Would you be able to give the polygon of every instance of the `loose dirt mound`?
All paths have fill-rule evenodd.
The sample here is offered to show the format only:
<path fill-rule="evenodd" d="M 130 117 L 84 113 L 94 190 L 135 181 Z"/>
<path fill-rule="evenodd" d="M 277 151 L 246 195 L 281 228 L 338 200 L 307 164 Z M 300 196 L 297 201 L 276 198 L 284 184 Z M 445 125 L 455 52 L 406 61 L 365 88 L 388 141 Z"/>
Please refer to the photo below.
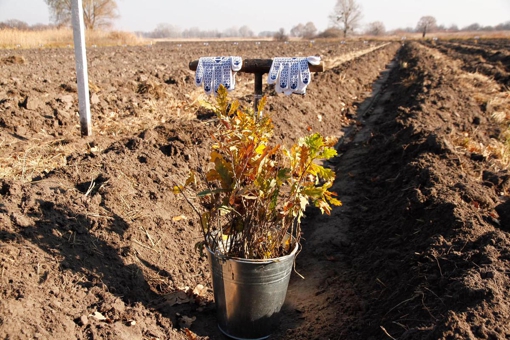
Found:
<path fill-rule="evenodd" d="M 193 85 L 193 73 L 187 70 L 188 62 L 203 55 L 240 55 L 250 57 L 321 54 L 326 61 L 337 60 L 348 51 L 364 48 L 363 44 L 306 43 L 238 43 L 183 44 L 89 50 L 94 137 L 79 138 L 74 63 L 71 50 L 42 50 L 16 51 L 26 62 L 5 65 L 0 70 L 0 165 L 0 336 L 4 338 L 223 339 L 216 326 L 208 264 L 193 248 L 201 238 L 198 223 L 187 203 L 170 192 L 174 182 L 181 183 L 190 169 L 204 171 L 210 128 L 216 123 L 210 114 L 196 105 L 202 93 Z M 502 76 L 495 80 L 471 71 L 472 59 L 460 59 L 451 45 L 391 44 L 314 76 L 306 96 L 278 97 L 270 87 L 264 90 L 269 97 L 267 111 L 276 123 L 276 139 L 286 144 L 311 131 L 340 137 L 339 156 L 330 163 L 339 176 L 334 189 L 345 204 L 327 218 L 311 208 L 305 220 L 303 250 L 297 260 L 296 269 L 305 279 L 293 275 L 277 339 L 411 339 L 510 338 L 508 293 L 510 209 L 507 199 L 510 184 L 505 147 L 497 140 L 504 136 L 508 94 L 499 79 L 503 79 L 509 65 L 497 68 Z M 251 105 L 253 78 L 239 74 L 235 95 L 246 105 Z M 9 51 L 0 51 L 0 61 L 10 57 Z"/>

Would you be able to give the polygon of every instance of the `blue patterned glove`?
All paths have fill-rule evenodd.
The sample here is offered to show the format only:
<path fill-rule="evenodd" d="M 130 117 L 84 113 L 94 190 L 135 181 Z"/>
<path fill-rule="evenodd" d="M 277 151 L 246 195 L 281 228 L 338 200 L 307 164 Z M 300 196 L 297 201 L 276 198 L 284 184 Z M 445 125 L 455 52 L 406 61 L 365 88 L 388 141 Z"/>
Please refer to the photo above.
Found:
<path fill-rule="evenodd" d="M 309 70 L 308 63 L 315 65 L 320 64 L 320 57 L 313 56 L 306 58 L 298 58 L 280 57 L 274 58 L 268 77 L 268 84 L 275 84 L 275 89 L 277 93 L 282 93 L 289 95 L 293 93 L 302 94 L 306 94 L 306 88 L 311 81 L 311 74 Z"/>
<path fill-rule="evenodd" d="M 235 73 L 241 69 L 242 65 L 242 57 L 232 56 L 234 57 L 204 57 L 200 58 L 197 67 L 195 78 L 195 84 L 198 86 L 203 86 L 205 93 L 209 95 L 216 92 L 221 84 L 229 91 L 235 89 Z"/>

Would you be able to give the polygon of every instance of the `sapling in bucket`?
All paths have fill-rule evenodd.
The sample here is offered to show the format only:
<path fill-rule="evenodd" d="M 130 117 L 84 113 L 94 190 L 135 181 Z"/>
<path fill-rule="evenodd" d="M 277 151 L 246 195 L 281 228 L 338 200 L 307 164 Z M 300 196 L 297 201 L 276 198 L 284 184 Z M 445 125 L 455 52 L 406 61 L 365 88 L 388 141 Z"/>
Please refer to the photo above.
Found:
<path fill-rule="evenodd" d="M 243 110 L 237 101 L 229 102 L 226 89 L 220 86 L 216 99 L 216 104 L 204 103 L 206 107 L 215 111 L 218 121 L 211 136 L 213 142 L 210 152 L 209 169 L 204 173 L 191 172 L 184 186 L 174 186 L 174 193 L 183 194 L 199 217 L 203 238 L 196 246 L 208 254 L 213 272 L 213 284 L 218 311 L 219 327 L 226 335 L 241 339 L 263 338 L 269 336 L 270 330 L 264 328 L 261 332 L 249 333 L 255 328 L 260 329 L 262 324 L 273 324 L 272 319 L 279 311 L 284 301 L 292 266 L 299 247 L 301 234 L 301 222 L 305 210 L 310 204 L 320 209 L 322 213 L 330 214 L 332 206 L 342 204 L 330 190 L 335 178 L 334 171 L 321 165 L 319 161 L 326 160 L 336 156 L 336 138 L 326 138 L 317 132 L 301 138 L 289 148 L 279 144 L 269 144 L 274 128 L 269 115 L 260 115 L 267 99 L 263 97 L 256 111 L 249 109 Z M 272 292 L 269 282 L 275 282 L 281 292 L 277 299 Z M 254 275 L 270 275 L 269 279 L 254 279 Z M 249 303 L 247 299 L 254 299 L 266 303 Z M 250 312 L 242 317 L 237 317 L 236 312 Z M 274 305 L 266 306 L 267 301 L 275 301 Z M 198 201 L 198 205 L 193 203 L 194 198 Z M 285 262 L 287 267 L 279 268 Z M 241 306 L 236 301 L 243 301 Z"/>

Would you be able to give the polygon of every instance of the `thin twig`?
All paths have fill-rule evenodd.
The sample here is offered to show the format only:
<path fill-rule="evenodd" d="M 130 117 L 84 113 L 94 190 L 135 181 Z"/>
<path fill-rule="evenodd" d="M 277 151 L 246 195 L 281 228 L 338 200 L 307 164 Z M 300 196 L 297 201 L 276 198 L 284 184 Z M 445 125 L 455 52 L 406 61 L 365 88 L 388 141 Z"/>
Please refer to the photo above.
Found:
<path fill-rule="evenodd" d="M 438 267 L 440 272 L 441 278 L 443 278 L 443 275 L 441 267 L 438 260 L 436 256 L 432 254 L 432 255 L 436 261 Z"/>
<path fill-rule="evenodd" d="M 83 214 L 87 217 L 91 217 L 102 218 L 109 220 L 113 220 L 113 217 L 104 215 L 102 215 L 95 213 L 87 213 Z"/>
<path fill-rule="evenodd" d="M 428 313 L 434 321 L 437 321 L 437 318 L 431 313 L 430 309 L 426 306 L 424 301 L 425 297 L 425 295 L 422 291 L 418 291 L 422 296 L 421 302 L 422 302 L 423 307 Z"/>
<path fill-rule="evenodd" d="M 384 316 L 388 315 L 390 312 L 397 308 L 401 305 L 408 302 L 413 300 L 420 295 L 416 294 L 414 296 L 399 303 L 388 311 Z"/>
<path fill-rule="evenodd" d="M 395 338 L 389 334 L 385 328 L 381 325 L 380 327 L 387 336 L 393 340 L 396 340 L 396 338 Z"/>
<path fill-rule="evenodd" d="M 98 254 L 102 256 L 103 256 L 103 252 L 101 252 L 97 246 L 94 242 L 94 241 L 91 240 L 91 242 L 93 246 L 92 248 L 94 252 L 95 251 Z"/>
<path fill-rule="evenodd" d="M 155 245 L 152 238 L 146 229 L 142 226 L 139 228 L 142 229 L 145 233 L 147 237 L 151 243 L 153 248 L 155 247 Z"/>
<path fill-rule="evenodd" d="M 187 202 L 192 208 L 197 215 L 199 219 L 201 232 L 202 232 L 204 240 L 207 242 L 208 241 L 207 234 L 205 230 L 205 226 L 203 224 L 202 216 L 198 210 L 190 200 L 181 188 L 181 187 L 174 182 L 173 182 L 175 189 L 176 187 L 183 196 Z"/>
<path fill-rule="evenodd" d="M 158 253 L 157 250 L 154 249 L 148 246 L 143 244 L 140 242 L 136 240 L 133 240 L 134 242 L 140 246 L 144 247 L 145 248 L 156 252 L 157 253 Z"/>
<path fill-rule="evenodd" d="M 443 299 L 441 298 L 434 292 L 430 289 L 426 287 L 421 287 L 432 293 L 436 298 L 440 300 L 443 305 L 444 305 Z"/>
<path fill-rule="evenodd" d="M 384 282 L 378 278 L 376 278 L 376 282 L 380 283 L 380 284 L 386 288 L 388 287 L 384 284 Z"/>
<path fill-rule="evenodd" d="M 176 187 L 183 196 L 187 202 L 192 208 L 198 216 L 199 218 L 200 219 L 201 219 L 201 215 L 199 211 L 198 210 L 189 199 L 182 189 L 181 188 L 181 187 L 174 182 L 173 182 L 175 189 Z"/>
<path fill-rule="evenodd" d="M 85 194 L 85 197 L 89 195 L 91 193 L 95 186 L 95 184 L 94 180 L 91 180 L 89 187 Z"/>
<path fill-rule="evenodd" d="M 119 195 L 120 198 L 122 202 L 126 207 L 128 210 L 132 208 L 127 204 L 127 203 L 122 195 Z"/>

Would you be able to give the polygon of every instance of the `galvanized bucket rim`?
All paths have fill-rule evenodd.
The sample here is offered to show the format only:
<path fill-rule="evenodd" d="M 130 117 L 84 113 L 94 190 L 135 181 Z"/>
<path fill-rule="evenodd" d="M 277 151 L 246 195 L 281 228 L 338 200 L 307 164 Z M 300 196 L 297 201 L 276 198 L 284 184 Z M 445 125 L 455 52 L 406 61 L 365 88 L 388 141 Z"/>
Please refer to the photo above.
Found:
<path fill-rule="evenodd" d="M 291 253 L 276 258 L 262 259 L 250 259 L 237 257 L 233 257 L 225 255 L 218 251 L 214 253 L 206 243 L 205 247 L 209 253 L 213 256 L 222 260 L 233 260 L 240 263 L 253 264 L 267 264 L 284 261 L 290 258 L 295 256 L 299 248 L 299 243 L 295 242 L 294 248 Z M 291 238 L 295 241 L 295 238 L 293 237 Z"/>

